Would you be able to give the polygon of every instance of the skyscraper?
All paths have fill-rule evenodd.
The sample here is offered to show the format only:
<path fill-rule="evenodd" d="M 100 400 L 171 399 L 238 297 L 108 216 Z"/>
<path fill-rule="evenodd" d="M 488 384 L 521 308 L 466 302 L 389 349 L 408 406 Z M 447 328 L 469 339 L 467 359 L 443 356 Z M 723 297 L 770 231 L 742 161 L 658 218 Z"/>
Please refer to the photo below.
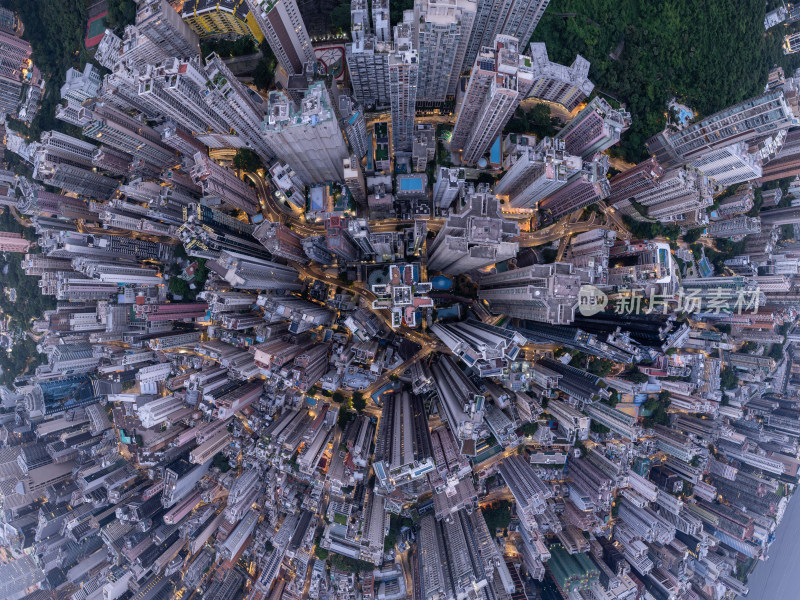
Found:
<path fill-rule="evenodd" d="M 17 233 L 2 231 L 0 231 L 0 251 L 5 252 L 27 252 L 30 246 L 30 242 Z"/>
<path fill-rule="evenodd" d="M 303 68 L 306 63 L 315 63 L 316 59 L 310 39 L 297 4 L 296 0 L 247 0 L 253 16 L 278 60 L 281 67 L 290 75 L 303 73 Z"/>
<path fill-rule="evenodd" d="M 213 268 L 229 283 L 233 286 L 240 289 L 273 290 L 299 290 L 303 287 L 298 277 L 298 273 L 294 268 L 282 265 L 266 260 L 252 257 L 225 250 L 220 255 L 214 262 Z"/>
<path fill-rule="evenodd" d="M 558 133 L 556 137 L 564 140 L 566 151 L 572 154 L 587 158 L 610 147 L 619 142 L 620 136 L 631 125 L 630 114 L 620 109 L 613 109 L 607 101 L 598 96 L 594 99 L 582 110 L 562 129 Z"/>
<path fill-rule="evenodd" d="M 199 55 L 200 51 L 198 37 L 169 4 L 166 0 L 146 0 L 139 3 L 136 16 L 136 26 L 139 32 L 161 49 L 168 57 L 188 58 Z"/>
<path fill-rule="evenodd" d="M 433 105 L 444 103 L 447 97 L 454 97 L 471 33 L 476 10 L 476 0 L 416 0 L 414 6 L 414 46 L 419 54 L 419 83 L 418 102 Z"/>
<path fill-rule="evenodd" d="M 638 164 L 634 167 L 616 175 L 610 180 L 611 194 L 608 199 L 609 205 L 632 197 L 657 187 L 660 179 L 664 173 L 663 169 L 653 157 Z"/>
<path fill-rule="evenodd" d="M 711 205 L 713 201 L 713 188 L 705 177 L 695 169 L 687 167 L 663 172 L 657 179 L 655 185 L 631 186 L 617 201 L 632 199 L 647 208 L 647 213 L 649 217 L 665 221 L 679 220 L 683 214 L 695 210 L 701 210 Z M 612 179 L 612 194 L 615 185 Z"/>
<path fill-rule="evenodd" d="M 493 41 L 493 46 L 482 49 L 474 64 L 458 114 L 451 142 L 451 148 L 462 151 L 462 163 L 472 166 L 476 163 L 500 134 L 523 98 L 527 97 L 534 82 L 534 75 L 530 66 L 530 59 L 519 51 L 519 40 L 510 36 L 498 35 Z"/>
<path fill-rule="evenodd" d="M 598 159 L 591 162 L 584 162 L 581 170 L 570 178 L 566 185 L 539 202 L 538 208 L 542 222 L 550 223 L 574 211 L 579 210 L 607 197 L 611 190 L 606 176 L 608 169 L 608 157 L 600 154 Z"/>
<path fill-rule="evenodd" d="M 222 134 L 229 134 L 232 126 L 208 101 L 209 89 L 206 85 L 208 78 L 199 60 L 181 60 L 172 58 L 156 65 L 149 65 L 138 79 L 138 95 L 150 104 L 158 109 L 159 113 L 196 135 L 212 132 Z"/>
<path fill-rule="evenodd" d="M 157 131 L 138 120 L 114 108 L 95 102 L 88 107 L 90 121 L 83 129 L 83 135 L 88 138 L 93 138 L 100 140 L 103 144 L 129 154 L 135 158 L 140 158 L 145 160 L 149 163 L 161 168 L 173 165 L 179 160 L 175 151 L 161 143 L 161 136 Z"/>
<path fill-rule="evenodd" d="M 518 318 L 546 322 L 558 325 L 570 324 L 575 319 L 575 311 L 578 305 L 578 295 L 582 283 L 588 283 L 585 273 L 566 263 L 552 263 L 532 266 L 484 276 L 480 280 L 479 299 L 489 301 L 491 312 Z"/>
<path fill-rule="evenodd" d="M 679 131 L 664 130 L 647 140 L 647 148 L 663 167 L 670 168 L 691 162 L 715 150 L 740 142 L 747 142 L 782 129 L 786 129 L 799 123 L 797 117 L 793 112 L 782 90 L 776 89 L 764 94 L 732 106 L 710 116 Z"/>
<path fill-rule="evenodd" d="M 530 95 L 533 97 L 561 104 L 571 111 L 575 109 L 594 89 L 594 85 L 588 78 L 590 63 L 579 54 L 572 65 L 568 67 L 549 61 L 545 43 L 533 43 L 530 47 L 530 52 L 535 79 Z"/>
<path fill-rule="evenodd" d="M 327 90 L 323 82 L 314 82 L 309 87 L 304 97 L 299 111 L 294 108 L 294 104 L 284 93 L 276 91 L 270 92 L 268 115 L 262 125 L 264 134 L 280 159 L 288 164 L 306 185 L 342 180 L 343 159 L 349 158 L 349 153 Z"/>
<path fill-rule="evenodd" d="M 34 77 L 34 67 L 30 59 L 32 51 L 29 43 L 18 37 L 0 30 L 0 112 L 11 114 L 16 114 L 24 84 L 27 83 L 26 79 Z"/>
<path fill-rule="evenodd" d="M 531 38 L 533 32 L 551 0 L 478 0 L 472 33 L 464 61 L 463 70 L 469 69 L 483 47 L 492 45 L 496 35 L 509 35 L 521 40 L 523 48 Z"/>
<path fill-rule="evenodd" d="M 353 99 L 348 96 L 342 95 L 339 98 L 339 113 L 341 117 L 341 125 L 351 150 L 359 160 L 366 156 L 369 146 L 369 139 L 367 133 L 363 107 L 353 102 Z"/>
<path fill-rule="evenodd" d="M 219 56 L 214 54 L 206 58 L 205 72 L 208 79 L 204 92 L 206 101 L 215 112 L 223 116 L 230 127 L 234 131 L 245 140 L 246 146 L 254 151 L 264 160 L 268 160 L 275 156 L 275 151 L 261 133 L 260 124 L 264 117 L 264 111 L 263 102 L 257 103 L 253 99 L 253 92 L 237 79 Z"/>
<path fill-rule="evenodd" d="M 181 16 L 186 24 L 201 38 L 225 35 L 247 36 L 252 35 L 259 42 L 263 40 L 263 34 L 250 14 L 250 10 L 246 0 L 187 0 L 183 5 Z"/>
<path fill-rule="evenodd" d="M 519 226 L 515 223 L 504 219 L 500 216 L 498 199 L 485 188 L 467 194 L 463 204 L 458 202 L 439 233 L 430 245 L 428 252 L 428 269 L 456 275 L 471 271 L 515 257 L 519 249 L 518 243 L 509 241 L 519 234 Z"/>
<path fill-rule="evenodd" d="M 392 143 L 395 151 L 411 152 L 413 145 L 413 129 L 418 93 L 419 71 L 418 52 L 413 37 L 414 26 L 413 22 L 414 14 L 410 11 L 404 11 L 404 22 L 394 27 L 394 48 L 388 59 L 392 124 Z"/>
<path fill-rule="evenodd" d="M 265 221 L 257 226 L 253 233 L 254 237 L 275 256 L 277 256 L 304 264 L 310 262 L 303 249 L 302 238 L 290 229 L 284 225 L 267 221 Z"/>
<path fill-rule="evenodd" d="M 209 157 L 199 152 L 194 157 L 195 164 L 191 172 L 194 182 L 202 186 L 205 196 L 218 198 L 226 203 L 251 215 L 258 213 L 258 200 L 254 190 L 240 179 L 230 170 L 216 163 Z"/>
<path fill-rule="evenodd" d="M 536 147 L 521 147 L 519 152 L 510 156 L 507 160 L 507 171 L 494 187 L 495 194 L 509 197 L 511 206 L 515 208 L 533 208 L 538 201 L 562 188 L 576 174 L 583 168 L 583 162 L 580 157 L 565 152 L 563 139 L 543 138 Z"/>
<path fill-rule="evenodd" d="M 748 143 L 740 142 L 708 152 L 694 161 L 690 164 L 718 184 L 725 187 L 762 177 L 762 170 L 761 161 L 757 153 L 750 154 Z"/>
<path fill-rule="evenodd" d="M 389 0 L 373 0 L 371 4 L 374 32 L 378 42 L 390 42 L 390 21 Z"/>
<path fill-rule="evenodd" d="M 355 154 L 343 160 L 343 179 L 351 194 L 355 202 L 361 205 L 366 205 L 367 199 L 367 193 L 366 183 L 360 161 Z"/>
<path fill-rule="evenodd" d="M 106 200 L 117 187 L 118 182 L 93 171 L 93 155 L 97 146 L 57 132 L 51 131 L 42 133 L 39 146 L 34 156 L 34 178 L 55 187 L 92 198 Z"/>
<path fill-rule="evenodd" d="M 368 34 L 362 39 L 346 44 L 346 60 L 355 99 L 364 106 L 371 107 L 385 107 L 390 105 L 390 86 L 388 60 L 391 50 L 391 41 L 379 42 L 374 34 Z"/>
<path fill-rule="evenodd" d="M 465 173 L 464 169 L 451 168 L 440 166 L 434 186 L 433 191 L 433 203 L 436 208 L 443 209 L 448 209 L 459 195 L 465 184 Z"/>

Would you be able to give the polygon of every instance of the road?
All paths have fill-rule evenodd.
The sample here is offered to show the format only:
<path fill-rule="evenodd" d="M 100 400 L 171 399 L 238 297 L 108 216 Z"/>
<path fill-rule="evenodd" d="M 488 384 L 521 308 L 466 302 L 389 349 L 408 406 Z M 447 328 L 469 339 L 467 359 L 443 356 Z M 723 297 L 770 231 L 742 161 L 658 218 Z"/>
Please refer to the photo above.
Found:
<path fill-rule="evenodd" d="M 567 223 L 565 219 L 538 231 L 524 234 L 523 234 L 512 240 L 519 243 L 520 247 L 533 247 L 549 243 L 563 238 L 563 237 L 596 229 L 602 229 L 611 230 L 616 228 L 608 226 L 596 224 L 592 222 Z"/>

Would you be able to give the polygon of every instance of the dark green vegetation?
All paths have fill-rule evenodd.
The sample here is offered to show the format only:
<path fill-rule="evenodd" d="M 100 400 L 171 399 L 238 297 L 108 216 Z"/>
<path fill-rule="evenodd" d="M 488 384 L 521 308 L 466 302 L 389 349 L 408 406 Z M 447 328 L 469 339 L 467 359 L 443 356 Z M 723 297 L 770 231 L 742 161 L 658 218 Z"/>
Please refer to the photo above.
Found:
<path fill-rule="evenodd" d="M 10 121 L 12 128 L 17 130 L 33 139 L 38 139 L 42 131 L 54 129 L 68 133 L 75 133 L 75 127 L 55 119 L 55 106 L 60 103 L 60 88 L 66 77 L 66 72 L 71 66 L 82 70 L 85 63 L 89 61 L 89 55 L 83 46 L 87 20 L 86 2 L 82 0 L 1 0 L 0 5 L 18 13 L 25 26 L 23 38 L 31 44 L 34 62 L 43 74 L 46 82 L 46 88 L 37 115 L 29 127 L 18 121 Z"/>
<path fill-rule="evenodd" d="M 495 531 L 499 529 L 506 529 L 510 523 L 511 517 L 511 503 L 507 501 L 500 501 L 487 508 L 482 509 L 483 515 L 489 531 L 491 535 L 494 535 Z"/>
<path fill-rule="evenodd" d="M 259 46 L 262 56 L 253 71 L 253 84 L 260 90 L 264 92 L 268 91 L 274 80 L 274 73 L 277 66 L 277 60 L 268 44 L 266 40 Z"/>
<path fill-rule="evenodd" d="M 671 401 L 669 392 L 665 390 L 660 392 L 657 398 L 653 397 L 649 398 L 643 406 L 644 409 L 653 413 L 649 416 L 644 418 L 643 422 L 645 427 L 651 427 L 655 424 L 666 425 L 670 423 L 667 411 Z"/>
<path fill-rule="evenodd" d="M 332 566 L 337 569 L 348 572 L 355 573 L 366 571 L 371 571 L 375 568 L 374 564 L 366 561 L 354 559 L 337 554 L 334 554 L 329 557 Z"/>
<path fill-rule="evenodd" d="M 216 453 L 213 458 L 213 465 L 223 473 L 225 473 L 231 469 L 228 458 L 221 453 Z"/>
<path fill-rule="evenodd" d="M 16 339 L 11 353 L 0 350 L 0 367 L 2 371 L 0 383 L 9 385 L 15 377 L 33 369 L 46 361 L 45 355 L 39 354 L 36 348 L 36 342 L 26 333 L 33 318 L 41 318 L 43 311 L 55 309 L 56 301 L 52 296 L 43 296 L 38 286 L 39 278 L 27 276 L 21 266 L 22 254 L 14 253 L 0 254 L 0 318 L 8 319 L 8 330 Z M 23 227 L 13 219 L 8 209 L 4 209 L 0 217 L 0 230 L 22 234 L 27 239 L 34 240 L 33 229 Z M 11 301 L 3 289 L 16 289 L 17 297 L 15 302 Z M 32 248 L 32 253 L 38 249 Z"/>
<path fill-rule="evenodd" d="M 195 259 L 189 259 L 196 261 L 198 265 L 194 279 L 190 282 L 185 281 L 179 277 L 181 270 L 177 263 L 173 263 L 168 286 L 169 291 L 173 294 L 181 296 L 183 300 L 189 301 L 193 301 L 196 297 L 204 288 L 204 284 L 208 276 L 209 272 L 205 259 L 199 258 Z M 190 283 L 194 284 L 194 289 L 190 288 Z M 176 252 L 176 258 L 183 258 L 177 254 Z M 176 246 L 182 250 L 183 246 Z"/>
<path fill-rule="evenodd" d="M 664 225 L 659 222 L 642 222 L 634 220 L 626 215 L 622 215 L 624 223 L 636 238 L 641 239 L 651 239 L 662 236 L 674 241 L 680 236 L 680 228 L 676 225 L 672 224 L 668 225 Z"/>
<path fill-rule="evenodd" d="M 261 161 L 258 155 L 253 151 L 247 148 L 238 148 L 233 160 L 233 164 L 237 169 L 241 169 L 248 172 L 253 172 L 262 167 Z"/>
<path fill-rule="evenodd" d="M 722 389 L 728 390 L 732 390 L 738 388 L 738 377 L 737 377 L 734 369 L 730 367 L 724 367 L 721 371 L 721 385 Z"/>
<path fill-rule="evenodd" d="M 385 538 L 384 543 L 384 551 L 387 552 L 394 549 L 403 527 L 413 528 L 414 524 L 413 520 L 407 517 L 400 517 L 399 515 L 391 514 L 389 532 Z"/>
<path fill-rule="evenodd" d="M 406 10 L 412 10 L 414 5 L 413 0 L 395 0 L 390 3 L 390 25 L 393 26 L 403 21 L 403 12 Z"/>
<path fill-rule="evenodd" d="M 349 2 L 340 4 L 333 9 L 330 14 L 331 26 L 331 31 L 336 34 L 349 36 L 351 27 L 351 5 Z"/>
<path fill-rule="evenodd" d="M 550 60 L 570 65 L 578 53 L 591 62 L 590 78 L 596 85 L 596 90 L 624 102 L 633 119 L 632 125 L 615 151 L 635 163 L 645 157 L 644 141 L 664 127 L 666 105 L 672 97 L 677 97 L 702 115 L 709 115 L 744 99 L 761 93 L 770 67 L 782 65 L 787 74 L 793 72 L 799 62 L 797 56 L 784 57 L 781 48 L 782 36 L 788 32 L 785 27 L 776 27 L 764 34 L 765 4 L 763 0 L 664 0 L 660 2 L 635 0 L 552 0 L 531 40 L 546 42 Z"/>
<path fill-rule="evenodd" d="M 532 133 L 538 138 L 554 136 L 557 132 L 555 125 L 559 122 L 557 119 L 551 118 L 549 108 L 544 104 L 537 104 L 530 110 L 526 112 L 522 108 L 518 108 L 512 118 L 506 126 L 504 133 Z"/>
<path fill-rule="evenodd" d="M 107 8 L 107 14 L 104 19 L 106 27 L 117 31 L 122 32 L 125 26 L 135 22 L 136 8 L 136 3 L 132 0 L 107 0 L 106 6 Z"/>
<path fill-rule="evenodd" d="M 201 53 L 204 58 L 210 54 L 215 53 L 223 58 L 244 56 L 256 53 L 259 49 L 256 45 L 255 40 L 249 36 L 243 36 L 234 40 L 222 39 L 210 39 L 201 41 Z"/>

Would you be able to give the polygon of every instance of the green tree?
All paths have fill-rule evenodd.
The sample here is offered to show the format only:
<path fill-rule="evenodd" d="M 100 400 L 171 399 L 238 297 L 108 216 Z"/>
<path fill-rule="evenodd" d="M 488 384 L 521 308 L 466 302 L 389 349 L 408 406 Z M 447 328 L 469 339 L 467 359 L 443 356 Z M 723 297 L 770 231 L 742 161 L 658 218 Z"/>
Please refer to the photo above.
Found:
<path fill-rule="evenodd" d="M 136 3 L 132 0 L 107 0 L 106 6 L 107 10 L 107 14 L 104 18 L 105 24 L 107 28 L 121 32 L 126 26 L 134 24 L 136 13 Z"/>
<path fill-rule="evenodd" d="M 261 168 L 262 164 L 259 157 L 253 150 L 246 148 L 238 148 L 233 160 L 233 165 L 238 169 L 248 172 L 254 172 Z"/>
<path fill-rule="evenodd" d="M 352 404 L 354 409 L 360 414 L 363 412 L 366 407 L 366 401 L 363 396 L 363 394 L 359 392 L 355 392 L 352 396 Z"/>
<path fill-rule="evenodd" d="M 335 7 L 330 14 L 331 28 L 333 32 L 340 33 L 349 32 L 351 25 L 351 3 L 343 3 Z"/>
<path fill-rule="evenodd" d="M 730 367 L 725 366 L 722 370 L 721 373 L 721 385 L 722 389 L 729 390 L 736 389 L 738 386 L 738 378 L 734 370 Z"/>

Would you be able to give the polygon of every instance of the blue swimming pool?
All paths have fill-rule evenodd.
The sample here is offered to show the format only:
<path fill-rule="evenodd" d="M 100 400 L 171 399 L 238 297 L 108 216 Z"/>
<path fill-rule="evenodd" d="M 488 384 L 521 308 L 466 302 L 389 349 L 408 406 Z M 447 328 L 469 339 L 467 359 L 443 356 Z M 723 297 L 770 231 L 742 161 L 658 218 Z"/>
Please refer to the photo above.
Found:
<path fill-rule="evenodd" d="M 433 289 L 438 290 L 447 290 L 452 288 L 453 284 L 451 279 L 443 275 L 436 275 L 431 281 Z"/>
<path fill-rule="evenodd" d="M 398 180 L 399 191 L 423 191 L 423 182 L 422 178 L 414 178 L 406 178 Z"/>

